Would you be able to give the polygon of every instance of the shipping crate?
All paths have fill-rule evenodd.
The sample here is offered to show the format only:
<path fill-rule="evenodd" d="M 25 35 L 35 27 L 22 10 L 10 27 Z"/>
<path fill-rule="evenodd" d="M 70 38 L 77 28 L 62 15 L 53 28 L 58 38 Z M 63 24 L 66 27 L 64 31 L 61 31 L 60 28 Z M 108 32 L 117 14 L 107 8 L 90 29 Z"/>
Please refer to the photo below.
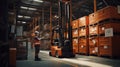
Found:
<path fill-rule="evenodd" d="M 120 35 L 114 35 L 113 37 L 109 37 L 101 36 L 99 38 L 99 50 L 100 56 L 111 56 L 109 57 L 113 58 L 115 57 L 120 58 L 120 52 L 119 54 L 120 48 Z"/>
<path fill-rule="evenodd" d="M 98 55 L 99 52 L 98 47 L 89 46 L 89 55 Z"/>
<path fill-rule="evenodd" d="M 75 49 L 75 52 L 78 53 L 78 39 L 76 38 L 74 39 L 73 40 L 72 44 L 73 42 L 72 46 L 73 44 L 73 49 Z"/>
<path fill-rule="evenodd" d="M 79 27 L 86 26 L 88 26 L 89 22 L 89 17 L 87 16 L 83 16 L 85 17 L 82 17 L 78 19 Z"/>
<path fill-rule="evenodd" d="M 89 49 L 89 47 L 88 38 L 79 38 L 79 53 L 82 54 L 88 55 Z"/>
<path fill-rule="evenodd" d="M 98 25 L 90 25 L 89 28 L 89 35 L 98 35 Z"/>
<path fill-rule="evenodd" d="M 78 40 L 79 44 L 79 45 L 88 46 L 88 38 L 82 37 L 84 38 L 79 38 L 79 42 Z"/>
<path fill-rule="evenodd" d="M 110 23 L 104 23 L 99 25 L 99 34 L 105 34 L 105 29 L 112 28 L 114 33 L 120 33 L 120 23 L 112 22 L 108 22 Z"/>
<path fill-rule="evenodd" d="M 99 10 L 96 12 L 89 15 L 89 24 L 93 24 L 98 23 L 104 20 L 109 19 L 120 19 L 120 14 L 118 12 L 118 8 L 113 6 L 108 6 L 104 8 Z"/>
<path fill-rule="evenodd" d="M 98 45 L 98 36 L 92 36 L 94 37 L 89 37 L 89 46 L 97 47 Z"/>
<path fill-rule="evenodd" d="M 99 46 L 99 56 L 107 56 L 112 57 L 112 46 L 108 45 L 103 45 L 105 46 Z"/>
<path fill-rule="evenodd" d="M 81 27 L 81 29 L 80 27 L 78 31 L 79 31 L 78 35 L 79 33 L 79 37 L 86 36 L 87 37 L 89 33 L 89 28 L 87 27 Z"/>
<path fill-rule="evenodd" d="M 73 37 L 78 37 L 78 29 L 74 29 L 73 31 L 72 29 L 72 37 L 75 38 Z"/>
<path fill-rule="evenodd" d="M 88 55 L 89 54 L 88 51 L 89 53 L 88 48 L 87 46 L 79 45 L 79 54 Z"/>
<path fill-rule="evenodd" d="M 78 23 L 79 25 L 78 20 L 74 20 L 73 22 L 72 20 L 72 29 L 78 28 Z"/>
<path fill-rule="evenodd" d="M 112 37 L 109 37 L 99 36 L 99 46 L 112 46 Z"/>
<path fill-rule="evenodd" d="M 75 45 L 74 43 L 73 48 L 74 50 L 75 48 L 75 53 L 78 53 L 78 45 Z"/>

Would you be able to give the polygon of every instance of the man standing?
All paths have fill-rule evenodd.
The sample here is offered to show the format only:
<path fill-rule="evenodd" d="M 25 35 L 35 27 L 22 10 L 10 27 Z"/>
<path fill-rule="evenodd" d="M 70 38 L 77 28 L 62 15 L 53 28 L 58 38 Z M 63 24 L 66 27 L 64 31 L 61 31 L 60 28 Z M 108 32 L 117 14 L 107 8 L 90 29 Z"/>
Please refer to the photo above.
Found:
<path fill-rule="evenodd" d="M 35 31 L 34 44 L 33 45 L 35 48 L 35 61 L 39 61 L 40 59 L 38 55 L 39 53 L 41 41 L 40 43 L 41 38 L 40 40 L 39 36 L 39 32 L 37 31 Z"/>

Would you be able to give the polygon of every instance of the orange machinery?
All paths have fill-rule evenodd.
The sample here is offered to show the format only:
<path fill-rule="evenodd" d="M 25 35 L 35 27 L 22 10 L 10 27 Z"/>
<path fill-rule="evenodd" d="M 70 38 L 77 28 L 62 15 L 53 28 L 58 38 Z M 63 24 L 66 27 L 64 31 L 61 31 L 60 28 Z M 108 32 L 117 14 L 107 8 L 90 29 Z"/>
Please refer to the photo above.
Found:
<path fill-rule="evenodd" d="M 72 42 L 72 27 L 70 21 L 70 1 L 66 3 L 61 0 L 59 2 L 59 20 L 57 21 L 59 21 L 57 26 L 56 26 L 52 29 L 51 42 L 51 48 L 49 54 L 50 56 L 61 57 L 75 57 L 75 49 L 73 49 Z M 65 4 L 65 20 L 63 23 L 62 18 L 62 13 L 63 15 L 62 11 L 63 13 L 62 9 L 62 5 L 60 4 Z M 65 35 L 66 32 L 68 32 L 68 36 Z"/>

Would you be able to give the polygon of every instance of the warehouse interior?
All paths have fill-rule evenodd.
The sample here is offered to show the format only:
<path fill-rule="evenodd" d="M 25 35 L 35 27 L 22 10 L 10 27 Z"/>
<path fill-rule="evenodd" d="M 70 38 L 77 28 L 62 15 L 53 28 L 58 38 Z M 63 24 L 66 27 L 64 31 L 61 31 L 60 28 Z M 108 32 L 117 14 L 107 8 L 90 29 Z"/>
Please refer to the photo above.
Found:
<path fill-rule="evenodd" d="M 0 5 L 1 10 L 0 11 L 0 63 L 1 67 L 68 67 L 119 67 L 120 65 L 120 34 L 120 1 L 118 0 L 1 0 Z M 65 46 L 57 46 L 58 52 L 56 55 L 56 47 L 52 45 L 53 40 L 58 37 L 59 39 L 63 37 L 62 41 L 58 41 L 61 42 L 66 39 L 69 40 L 69 45 L 64 49 L 67 49 L 71 48 L 73 53 L 75 54 L 75 56 L 71 58 L 58 58 L 61 57 L 61 53 L 64 53 L 64 50 L 62 50 Z M 39 31 L 39 37 L 41 38 L 41 42 L 39 56 L 42 60 L 35 62 L 34 57 L 35 50 L 33 46 L 34 43 L 35 31 Z M 55 31 L 53 36 L 52 34 L 53 29 L 57 27 L 57 26 L 62 28 L 58 31 L 62 30 L 62 35 L 60 31 L 59 33 L 61 34 L 59 36 Z"/>

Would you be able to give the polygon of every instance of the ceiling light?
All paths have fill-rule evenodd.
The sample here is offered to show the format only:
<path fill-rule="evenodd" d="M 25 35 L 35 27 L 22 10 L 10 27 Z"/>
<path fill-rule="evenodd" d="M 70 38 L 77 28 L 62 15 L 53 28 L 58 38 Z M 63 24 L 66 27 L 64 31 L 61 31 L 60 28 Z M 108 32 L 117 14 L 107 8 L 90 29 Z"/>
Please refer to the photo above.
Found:
<path fill-rule="evenodd" d="M 24 9 L 28 9 L 28 7 L 24 7 L 22 6 L 19 8 Z"/>
<path fill-rule="evenodd" d="M 22 21 L 17 21 L 17 23 L 20 23 Z"/>
<path fill-rule="evenodd" d="M 27 22 L 21 22 L 25 24 Z"/>
<path fill-rule="evenodd" d="M 29 16 L 24 16 L 24 18 L 32 18 Z"/>
<path fill-rule="evenodd" d="M 30 10 L 38 10 L 35 8 L 27 8 Z"/>
<path fill-rule="evenodd" d="M 33 1 L 42 3 L 44 1 L 40 0 L 33 0 Z"/>
<path fill-rule="evenodd" d="M 31 8 L 22 6 L 19 8 L 24 9 L 25 9 L 28 10 L 26 9 L 31 10 L 38 10 L 35 8 Z"/>
<path fill-rule="evenodd" d="M 18 15 L 18 18 L 22 18 L 24 16 Z"/>

